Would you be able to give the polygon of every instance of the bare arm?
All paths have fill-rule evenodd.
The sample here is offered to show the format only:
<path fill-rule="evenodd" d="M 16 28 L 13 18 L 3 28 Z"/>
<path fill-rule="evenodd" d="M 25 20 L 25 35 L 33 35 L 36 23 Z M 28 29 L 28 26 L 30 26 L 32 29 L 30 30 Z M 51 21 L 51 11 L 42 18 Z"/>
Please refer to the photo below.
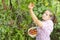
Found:
<path fill-rule="evenodd" d="M 30 14 L 35 24 L 36 24 L 40 27 L 42 27 L 42 22 L 37 18 L 32 9 L 28 10 L 30 11 Z"/>

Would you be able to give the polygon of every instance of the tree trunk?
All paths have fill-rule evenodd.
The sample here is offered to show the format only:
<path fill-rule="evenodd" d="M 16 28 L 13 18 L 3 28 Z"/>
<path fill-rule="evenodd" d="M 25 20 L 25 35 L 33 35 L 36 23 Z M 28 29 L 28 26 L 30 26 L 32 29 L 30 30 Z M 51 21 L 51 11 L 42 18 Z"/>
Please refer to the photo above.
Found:
<path fill-rule="evenodd" d="M 6 11 L 7 7 L 5 3 L 5 0 L 2 0 L 3 7 Z"/>
<path fill-rule="evenodd" d="M 10 1 L 10 8 L 12 11 L 12 5 L 11 0 Z"/>

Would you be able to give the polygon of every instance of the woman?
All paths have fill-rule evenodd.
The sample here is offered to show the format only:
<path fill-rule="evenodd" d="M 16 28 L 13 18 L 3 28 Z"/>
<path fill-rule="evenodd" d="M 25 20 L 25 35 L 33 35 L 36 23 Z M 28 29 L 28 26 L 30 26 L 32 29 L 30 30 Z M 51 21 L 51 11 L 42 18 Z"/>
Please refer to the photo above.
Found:
<path fill-rule="evenodd" d="M 30 12 L 30 14 L 35 24 L 37 24 L 38 28 L 37 26 L 37 33 L 36 40 L 50 40 L 50 35 L 53 30 L 53 26 L 55 22 L 56 19 L 54 14 L 52 14 L 52 12 L 48 10 L 46 10 L 42 16 L 42 19 L 44 20 L 41 21 L 37 18 L 33 11 L 34 5 L 33 3 L 30 3 L 28 7 Z"/>

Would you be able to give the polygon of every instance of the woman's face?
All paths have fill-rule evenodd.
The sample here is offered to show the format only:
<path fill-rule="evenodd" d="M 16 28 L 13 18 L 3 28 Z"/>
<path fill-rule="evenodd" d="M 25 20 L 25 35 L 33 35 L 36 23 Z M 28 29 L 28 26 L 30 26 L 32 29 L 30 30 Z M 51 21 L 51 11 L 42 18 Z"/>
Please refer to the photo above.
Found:
<path fill-rule="evenodd" d="M 50 14 L 51 16 L 51 12 L 48 10 L 46 10 L 42 16 L 43 21 L 44 20 L 48 20 L 51 19 Z"/>

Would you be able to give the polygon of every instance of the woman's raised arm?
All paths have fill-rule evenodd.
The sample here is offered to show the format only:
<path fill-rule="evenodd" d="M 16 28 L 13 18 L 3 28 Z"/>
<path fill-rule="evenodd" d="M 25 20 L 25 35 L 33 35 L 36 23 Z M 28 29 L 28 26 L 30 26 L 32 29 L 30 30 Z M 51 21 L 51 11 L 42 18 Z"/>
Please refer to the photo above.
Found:
<path fill-rule="evenodd" d="M 33 3 L 30 3 L 28 7 L 30 12 L 30 14 L 35 24 L 36 24 L 40 27 L 42 27 L 42 23 L 36 16 L 33 11 L 34 5 Z"/>

